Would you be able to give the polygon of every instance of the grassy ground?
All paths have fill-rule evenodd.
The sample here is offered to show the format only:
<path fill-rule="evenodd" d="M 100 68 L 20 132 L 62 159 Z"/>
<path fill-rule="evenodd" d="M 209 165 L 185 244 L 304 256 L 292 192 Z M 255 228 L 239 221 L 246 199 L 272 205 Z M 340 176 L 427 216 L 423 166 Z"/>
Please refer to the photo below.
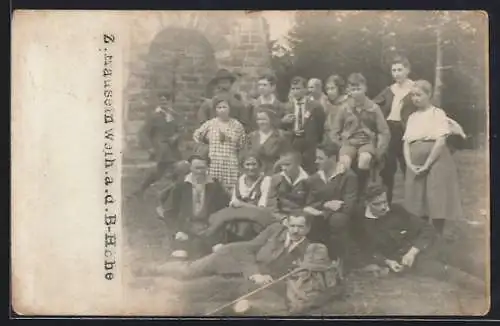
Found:
<path fill-rule="evenodd" d="M 346 296 L 310 314 L 315 315 L 460 315 L 482 314 L 488 310 L 488 302 L 485 293 L 480 293 L 449 283 L 412 275 L 377 278 L 362 276 L 353 274 L 348 277 Z M 484 151 L 462 151 L 454 154 L 458 167 L 463 203 L 468 220 L 449 223 L 445 229 L 445 243 L 443 250 L 449 264 L 485 280 L 488 268 L 489 256 L 489 212 L 487 158 Z M 215 277 L 189 282 L 181 282 L 163 277 L 145 277 L 129 274 L 127 281 L 130 287 L 128 295 L 132 297 L 130 310 L 150 315 L 199 315 L 237 296 L 238 281 Z M 154 266 L 167 260 L 168 254 L 167 229 L 156 217 L 154 210 L 156 206 L 156 193 L 165 184 L 160 184 L 150 189 L 143 200 L 130 200 L 124 204 L 124 225 L 127 242 L 125 253 L 127 262 L 131 267 Z M 264 296 L 256 300 L 255 305 L 265 306 L 267 311 L 259 311 L 258 314 L 280 315 L 284 313 L 282 302 L 271 296 Z M 129 193 L 144 176 L 135 174 L 124 178 L 123 185 L 125 194 Z M 395 193 L 395 202 L 402 201 L 402 176 L 398 175 Z"/>

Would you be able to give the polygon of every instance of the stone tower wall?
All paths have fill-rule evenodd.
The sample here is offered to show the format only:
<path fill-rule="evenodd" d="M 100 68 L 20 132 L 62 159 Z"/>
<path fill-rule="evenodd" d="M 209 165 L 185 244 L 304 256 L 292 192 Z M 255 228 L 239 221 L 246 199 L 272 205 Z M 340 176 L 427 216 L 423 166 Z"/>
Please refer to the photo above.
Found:
<path fill-rule="evenodd" d="M 206 86 L 219 68 L 226 68 L 239 76 L 233 88 L 240 93 L 245 101 L 256 91 L 257 76 L 270 68 L 269 29 L 265 19 L 256 14 L 217 12 L 159 13 L 156 19 L 141 20 L 136 18 L 131 24 L 133 28 L 128 56 L 128 76 L 126 81 L 125 140 L 124 163 L 129 164 L 146 159 L 144 150 L 140 148 L 137 135 L 148 113 L 155 105 L 154 92 L 161 90 L 174 90 L 175 96 L 174 110 L 181 113 L 184 139 L 188 140 L 196 126 L 196 114 L 204 97 L 211 96 Z"/>

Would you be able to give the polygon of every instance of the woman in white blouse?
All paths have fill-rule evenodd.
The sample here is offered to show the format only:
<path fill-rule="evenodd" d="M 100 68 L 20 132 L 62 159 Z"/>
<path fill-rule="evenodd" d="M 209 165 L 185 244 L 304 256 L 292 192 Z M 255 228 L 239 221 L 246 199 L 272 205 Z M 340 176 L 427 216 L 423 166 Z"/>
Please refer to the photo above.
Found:
<path fill-rule="evenodd" d="M 418 110 L 410 115 L 403 138 L 404 144 L 404 155 L 407 166 L 407 171 L 405 179 L 405 207 L 409 212 L 421 217 L 430 219 L 438 232 L 442 233 L 445 220 L 463 218 L 463 212 L 460 197 L 457 169 L 446 143 L 446 138 L 453 132 L 450 128 L 449 120 L 443 110 L 432 105 L 430 101 L 432 94 L 432 86 L 428 81 L 420 80 L 415 82 L 411 92 L 411 97 Z"/>
<path fill-rule="evenodd" d="M 210 237 L 219 239 L 223 242 L 229 242 L 250 240 L 263 230 L 266 226 L 275 221 L 269 209 L 267 209 L 268 199 L 271 182 L 271 177 L 262 173 L 262 164 L 258 157 L 255 153 L 246 153 L 241 160 L 243 174 L 239 178 L 233 190 L 232 197 L 228 207 L 221 210 L 213 214 L 209 219 L 210 226 L 206 234 Z M 218 232 L 220 236 L 213 236 Z"/>

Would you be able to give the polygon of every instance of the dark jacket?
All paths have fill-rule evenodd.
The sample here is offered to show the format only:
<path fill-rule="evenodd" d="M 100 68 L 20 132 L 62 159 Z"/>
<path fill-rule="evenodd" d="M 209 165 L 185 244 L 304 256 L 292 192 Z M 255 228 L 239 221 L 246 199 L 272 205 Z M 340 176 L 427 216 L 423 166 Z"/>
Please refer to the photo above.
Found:
<path fill-rule="evenodd" d="M 337 175 L 325 182 L 322 177 L 320 171 L 311 176 L 308 181 L 309 187 L 309 193 L 306 205 L 322 211 L 324 210 L 323 206 L 327 201 L 334 200 L 340 200 L 344 202 L 340 210 L 335 212 L 351 216 L 355 213 L 356 203 L 357 202 L 358 182 L 356 174 L 352 170 L 348 170 L 345 172 Z"/>
<path fill-rule="evenodd" d="M 302 168 L 299 176 L 294 183 L 290 183 L 283 172 L 273 175 L 268 200 L 268 206 L 274 214 L 289 214 L 298 210 L 302 210 L 306 205 L 307 200 L 309 193 L 308 175 Z"/>
<path fill-rule="evenodd" d="M 426 250 L 432 243 L 435 237 L 435 231 L 432 225 L 420 218 L 407 212 L 401 205 L 394 204 L 389 212 L 384 216 L 377 219 L 372 219 L 362 216 L 365 238 L 365 246 L 377 263 L 382 264 L 385 259 L 395 260 L 400 262 L 403 255 L 405 255 L 412 246 L 416 247 L 421 251 Z"/>
<path fill-rule="evenodd" d="M 393 99 L 394 99 L 394 94 L 391 89 L 390 85 L 379 94 L 374 98 L 373 97 L 373 102 L 379 105 L 385 118 L 387 118 L 391 112 Z M 401 110 L 401 120 L 404 126 L 405 126 L 407 122 L 410 115 L 417 110 L 416 106 L 413 103 L 411 99 L 411 95 L 409 92 L 403 99 L 403 104 Z"/>
<path fill-rule="evenodd" d="M 254 131 L 249 134 L 247 143 L 246 150 L 257 154 L 262 163 L 263 167 L 263 172 L 267 175 L 273 174 L 274 165 L 279 158 L 281 154 L 285 152 L 290 149 L 290 145 L 289 140 L 287 136 L 282 130 L 275 130 L 271 136 L 262 144 L 260 144 L 260 135 L 259 131 Z"/>
<path fill-rule="evenodd" d="M 305 147 L 316 147 L 317 145 L 322 143 L 323 139 L 326 116 L 324 109 L 318 101 L 309 99 L 311 97 L 305 97 L 306 102 L 304 112 L 305 118 L 303 129 L 303 136 Z M 285 110 L 284 115 L 295 113 L 295 106 L 294 102 L 289 102 L 285 104 Z M 292 141 L 294 138 L 294 123 L 281 123 L 281 128 L 292 133 Z"/>
<path fill-rule="evenodd" d="M 251 119 L 250 121 L 251 131 L 255 130 L 257 129 L 256 120 L 256 115 L 258 111 L 259 107 L 263 103 L 262 99 L 259 97 L 253 100 L 252 100 L 248 106 L 248 113 Z M 280 101 L 275 97 L 271 103 L 272 109 L 277 119 L 281 119 L 284 116 L 285 112 L 285 104 Z"/>
<path fill-rule="evenodd" d="M 154 153 L 154 160 L 158 162 L 174 162 L 180 159 L 179 143 L 180 133 L 179 124 L 175 117 L 176 113 L 170 110 L 164 110 L 157 107 L 148 117 L 139 135 L 142 146 L 147 149 L 153 149 Z"/>
<path fill-rule="evenodd" d="M 183 181 L 179 182 L 167 190 L 163 196 L 165 199 L 164 204 L 164 215 L 168 222 L 170 222 L 175 230 L 191 234 L 199 234 L 201 230 L 208 227 L 209 217 L 212 214 L 227 206 L 229 202 L 229 197 L 220 182 L 215 179 L 212 180 L 205 185 L 205 198 L 201 212 L 195 216 L 193 212 L 193 184 L 187 178 Z"/>
<path fill-rule="evenodd" d="M 238 269 L 241 270 L 246 277 L 256 274 L 270 274 L 273 278 L 277 278 L 296 268 L 304 256 L 309 241 L 305 239 L 290 252 L 285 249 L 285 242 L 288 229 L 280 223 L 275 223 L 269 226 L 251 241 L 230 244 L 219 254 L 226 254 L 233 255 L 239 263 Z"/>
<path fill-rule="evenodd" d="M 376 146 L 379 154 L 384 153 L 387 149 L 390 139 L 390 131 L 387 123 L 378 105 L 372 101 L 366 98 L 362 105 L 360 113 L 358 113 L 354 101 L 350 97 L 347 101 L 345 106 L 336 115 L 332 129 L 330 133 L 330 139 L 340 145 L 347 142 L 361 132 L 367 135 Z"/>

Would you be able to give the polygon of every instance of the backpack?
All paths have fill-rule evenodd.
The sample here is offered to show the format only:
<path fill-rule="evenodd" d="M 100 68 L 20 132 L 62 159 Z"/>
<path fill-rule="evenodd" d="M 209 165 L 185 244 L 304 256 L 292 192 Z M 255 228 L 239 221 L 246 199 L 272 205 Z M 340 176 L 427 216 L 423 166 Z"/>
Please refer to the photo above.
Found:
<path fill-rule="evenodd" d="M 288 309 L 291 314 L 296 314 L 305 312 L 314 308 L 320 307 L 338 293 L 339 286 L 341 277 L 341 273 L 339 261 L 331 261 L 328 256 L 328 251 L 325 245 L 318 243 L 312 243 L 307 247 L 304 259 L 295 271 L 286 281 L 286 304 Z"/>

